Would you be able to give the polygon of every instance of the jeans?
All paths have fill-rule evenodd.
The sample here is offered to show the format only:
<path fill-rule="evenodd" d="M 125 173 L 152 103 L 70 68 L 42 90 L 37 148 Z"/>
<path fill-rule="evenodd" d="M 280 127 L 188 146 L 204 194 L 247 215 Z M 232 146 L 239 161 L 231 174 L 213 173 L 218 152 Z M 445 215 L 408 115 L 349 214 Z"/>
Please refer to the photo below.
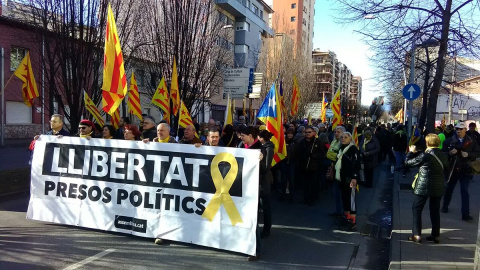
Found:
<path fill-rule="evenodd" d="M 454 170 L 450 179 L 447 184 L 443 204 L 443 209 L 448 209 L 451 199 L 453 192 L 457 182 L 460 182 L 461 200 L 461 210 L 462 216 L 470 215 L 469 206 L 469 195 L 468 190 L 469 184 L 473 176 L 471 175 L 466 175 Z"/>
<path fill-rule="evenodd" d="M 343 213 L 343 203 L 341 193 L 340 185 L 340 181 L 334 180 L 333 181 L 333 189 L 335 204 L 335 213 L 342 215 Z"/>
<path fill-rule="evenodd" d="M 432 229 L 431 236 L 436 237 L 440 237 L 440 208 L 441 196 L 430 196 L 414 195 L 414 199 L 412 207 L 413 219 L 413 225 L 412 229 L 413 235 L 421 236 L 422 228 L 422 212 L 428 198 L 430 198 L 429 203 L 430 218 L 432 225 Z"/>
<path fill-rule="evenodd" d="M 291 197 L 295 187 L 294 185 L 295 171 L 295 164 L 291 160 L 290 163 L 284 162 L 281 165 L 281 169 L 282 189 L 282 195 L 286 195 L 286 190 L 288 185 L 289 192 Z"/>
<path fill-rule="evenodd" d="M 406 153 L 403 151 L 396 151 L 394 152 L 395 154 L 396 165 L 399 169 L 402 165 L 403 167 L 404 162 L 406 158 Z"/>

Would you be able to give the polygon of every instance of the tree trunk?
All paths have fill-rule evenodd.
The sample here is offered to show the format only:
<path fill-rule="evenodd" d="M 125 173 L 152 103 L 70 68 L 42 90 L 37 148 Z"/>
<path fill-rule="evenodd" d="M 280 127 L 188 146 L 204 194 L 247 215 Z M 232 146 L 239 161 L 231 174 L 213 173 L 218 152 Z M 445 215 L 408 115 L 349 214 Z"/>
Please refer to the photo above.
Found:
<path fill-rule="evenodd" d="M 428 102 L 429 84 L 430 76 L 431 64 L 429 56 L 428 48 L 426 48 L 426 66 L 423 90 L 423 96 L 421 112 L 420 117 L 418 122 L 418 126 L 420 130 L 423 130 L 425 126 L 427 110 Z"/>
<path fill-rule="evenodd" d="M 437 110 L 436 105 L 437 107 L 438 96 L 441 85 L 445 67 L 445 57 L 447 53 L 448 38 L 450 26 L 451 14 L 452 0 L 448 0 L 442 17 L 442 26 L 439 50 L 436 71 L 432 88 L 430 94 L 428 104 L 427 117 L 426 130 L 426 134 L 434 132 L 436 115 Z"/>

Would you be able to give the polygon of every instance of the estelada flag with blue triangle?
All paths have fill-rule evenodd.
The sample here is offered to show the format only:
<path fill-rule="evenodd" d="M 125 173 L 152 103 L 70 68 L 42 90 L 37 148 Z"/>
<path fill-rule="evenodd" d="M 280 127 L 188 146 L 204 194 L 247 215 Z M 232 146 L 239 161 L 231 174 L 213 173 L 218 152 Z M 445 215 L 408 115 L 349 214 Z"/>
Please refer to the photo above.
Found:
<path fill-rule="evenodd" d="M 266 130 L 273 134 L 271 140 L 275 145 L 273 158 L 272 161 L 272 167 L 278 163 L 286 157 L 286 147 L 284 133 L 284 129 L 282 123 L 281 105 L 279 98 L 279 94 L 276 90 L 275 83 L 273 83 L 266 97 L 261 106 L 257 115 L 258 119 L 266 124 Z"/>
<path fill-rule="evenodd" d="M 413 133 L 410 139 L 409 146 L 416 144 L 420 139 L 421 135 L 420 130 L 419 131 L 418 127 L 415 127 L 413 131 Z M 408 148 L 407 151 L 408 153 Z"/>

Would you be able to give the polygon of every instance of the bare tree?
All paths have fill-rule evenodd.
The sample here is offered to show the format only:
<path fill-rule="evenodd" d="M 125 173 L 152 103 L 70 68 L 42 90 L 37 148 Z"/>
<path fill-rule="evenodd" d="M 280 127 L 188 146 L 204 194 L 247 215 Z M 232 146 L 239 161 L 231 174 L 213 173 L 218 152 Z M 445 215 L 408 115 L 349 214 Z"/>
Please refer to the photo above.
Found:
<path fill-rule="evenodd" d="M 398 60 L 400 64 L 410 50 L 413 45 L 432 38 L 437 39 L 439 43 L 438 54 L 438 60 L 435 66 L 435 74 L 428 98 L 428 105 L 426 117 L 426 132 L 433 132 L 436 114 L 436 106 L 438 94 L 441 86 L 445 68 L 445 58 L 454 43 L 458 51 L 466 55 L 477 56 L 479 51 L 478 38 L 479 31 L 474 18 L 475 14 L 479 9 L 479 1 L 469 0 L 457 1 L 447 0 L 442 3 L 438 1 L 404 0 L 387 1 L 373 0 L 366 1 L 360 0 L 354 1 L 340 0 L 342 7 L 343 22 L 364 21 L 366 16 L 375 19 L 366 24 L 364 28 L 360 31 L 377 52 L 390 52 L 383 55 L 392 57 L 392 53 L 397 56 L 389 59 L 391 61 Z"/>
<path fill-rule="evenodd" d="M 106 1 L 72 0 L 53 0 L 49 1 L 37 0 L 25 0 L 23 8 L 26 15 L 23 20 L 37 28 L 31 38 L 42 41 L 44 48 L 42 63 L 45 74 L 46 87 L 49 93 L 49 107 L 50 114 L 56 113 L 55 109 L 63 112 L 71 125 L 71 132 L 76 134 L 79 121 L 86 113 L 83 102 L 83 91 L 87 92 L 94 102 L 99 104 L 101 100 L 101 84 L 103 61 L 103 49 L 108 2 Z M 142 5 L 142 1 L 125 1 L 111 0 L 112 8 L 116 14 L 120 40 L 129 39 L 132 32 L 134 32 L 133 11 L 137 10 Z M 135 51 L 137 45 L 132 42 L 126 42 L 127 45 L 123 51 L 124 58 L 127 65 L 130 54 Z"/>
<path fill-rule="evenodd" d="M 176 1 L 163 0 L 153 2 L 148 10 L 144 10 L 144 16 L 151 18 L 150 23 L 144 25 L 144 32 L 148 39 L 152 41 L 152 44 L 141 49 L 137 57 L 146 60 L 145 67 L 151 74 L 151 84 L 147 94 L 153 96 L 156 86 L 163 75 L 168 82 L 171 77 L 174 56 L 177 62 L 178 80 L 181 98 L 192 115 L 196 115 L 201 108 L 200 104 L 209 104 L 211 94 L 218 91 L 222 84 L 223 69 L 231 66 L 233 59 L 233 46 L 230 41 L 232 34 L 226 24 L 226 17 L 217 10 L 213 1 L 192 1 L 184 0 Z"/>

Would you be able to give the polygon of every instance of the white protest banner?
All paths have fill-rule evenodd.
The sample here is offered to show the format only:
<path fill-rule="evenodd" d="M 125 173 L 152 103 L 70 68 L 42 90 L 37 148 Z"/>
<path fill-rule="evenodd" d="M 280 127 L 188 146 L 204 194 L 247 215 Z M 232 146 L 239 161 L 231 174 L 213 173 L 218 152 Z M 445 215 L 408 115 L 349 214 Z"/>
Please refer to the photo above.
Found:
<path fill-rule="evenodd" d="M 259 170 L 258 166 L 260 152 L 256 150 L 203 146 L 196 148 L 192 145 L 184 145 L 172 143 L 144 143 L 140 141 L 111 140 L 48 136 L 42 135 L 35 145 L 31 175 L 31 195 L 26 218 L 38 220 L 131 234 L 143 237 L 159 238 L 195 244 L 254 255 L 256 246 L 255 236 L 257 220 L 258 202 Z"/>

